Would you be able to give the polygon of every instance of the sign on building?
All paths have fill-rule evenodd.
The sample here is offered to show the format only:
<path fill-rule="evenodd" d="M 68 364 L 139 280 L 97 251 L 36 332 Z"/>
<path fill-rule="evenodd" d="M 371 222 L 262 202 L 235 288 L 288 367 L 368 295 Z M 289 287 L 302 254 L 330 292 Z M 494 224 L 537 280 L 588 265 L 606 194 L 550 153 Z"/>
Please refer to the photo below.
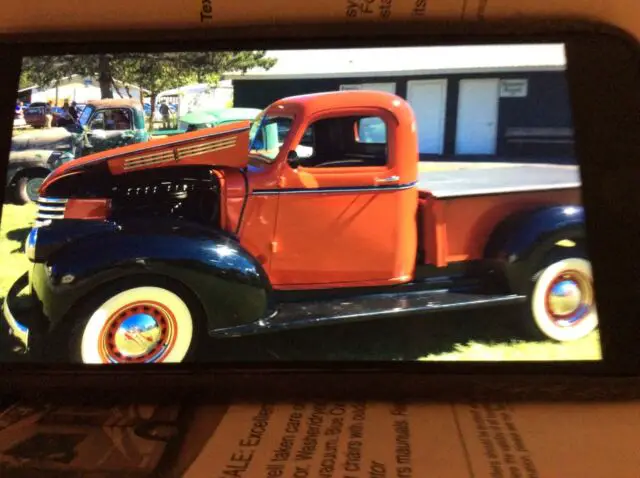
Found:
<path fill-rule="evenodd" d="M 526 97 L 528 93 L 528 79 L 504 79 L 500 81 L 500 97 L 512 98 L 521 97 Z"/>

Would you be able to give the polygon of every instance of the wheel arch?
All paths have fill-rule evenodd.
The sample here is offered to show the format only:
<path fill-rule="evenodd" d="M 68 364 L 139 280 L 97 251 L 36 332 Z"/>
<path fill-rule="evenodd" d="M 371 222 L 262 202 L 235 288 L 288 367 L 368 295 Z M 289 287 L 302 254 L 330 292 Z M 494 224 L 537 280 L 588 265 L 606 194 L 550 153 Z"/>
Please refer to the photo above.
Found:
<path fill-rule="evenodd" d="M 271 287 L 265 272 L 260 264 L 236 242 L 220 231 L 205 236 L 199 227 L 175 227 L 167 229 L 155 223 L 155 229 L 136 234 L 126 228 L 87 237 L 80 237 L 53 252 L 34 268 L 33 284 L 54 329 L 69 319 L 72 307 L 118 281 L 154 277 L 168 281 L 189 292 L 201 308 L 209 330 L 249 323 L 264 317 L 271 308 Z M 225 246 L 231 253 L 225 258 L 215 250 Z M 145 229 L 145 224 L 137 224 L 139 228 Z"/>
<path fill-rule="evenodd" d="M 586 249 L 586 233 L 584 225 L 584 209 L 580 206 L 569 206 L 559 205 L 544 207 L 516 214 L 505 219 L 494 231 L 487 242 L 484 253 L 486 259 L 499 261 L 503 265 L 506 278 L 511 289 L 516 292 L 521 293 L 526 287 L 537 264 L 541 263 L 549 252 L 555 249 L 578 247 Z"/>

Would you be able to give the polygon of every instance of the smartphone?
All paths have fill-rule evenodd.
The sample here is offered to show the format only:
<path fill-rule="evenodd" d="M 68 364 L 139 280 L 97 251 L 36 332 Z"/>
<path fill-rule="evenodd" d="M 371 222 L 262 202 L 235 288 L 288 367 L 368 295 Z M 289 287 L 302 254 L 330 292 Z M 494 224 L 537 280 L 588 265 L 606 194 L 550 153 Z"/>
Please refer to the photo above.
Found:
<path fill-rule="evenodd" d="M 224 380 L 284 387 L 273 375 L 318 389 L 335 386 L 335 374 L 347 373 L 351 384 L 395 383 L 396 391 L 444 374 L 493 374 L 634 376 L 638 373 L 640 328 L 635 322 L 638 278 L 637 162 L 640 158 L 640 74 L 637 42 L 616 29 L 594 24 L 518 22 L 470 25 L 435 23 L 375 26 L 324 26 L 218 29 L 207 32 L 96 33 L 4 38 L 0 129 L 5 190 L 0 237 L 3 369 L 11 380 L 38 380 L 47 369 L 51 383 L 90 376 L 99 384 L 118 376 L 155 385 L 163 375 L 176 380 Z"/>

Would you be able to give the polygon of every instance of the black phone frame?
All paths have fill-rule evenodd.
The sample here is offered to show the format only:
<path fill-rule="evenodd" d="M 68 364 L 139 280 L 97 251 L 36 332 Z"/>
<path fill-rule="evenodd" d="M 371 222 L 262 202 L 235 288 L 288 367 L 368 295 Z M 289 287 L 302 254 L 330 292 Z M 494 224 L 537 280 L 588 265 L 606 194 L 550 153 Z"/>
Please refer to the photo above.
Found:
<path fill-rule="evenodd" d="M 332 396 L 362 396 L 370 399 L 413 398 L 466 398 L 475 395 L 509 398 L 591 399 L 640 396 L 640 329 L 633 320 L 638 314 L 632 304 L 640 283 L 640 250 L 628 245 L 630 235 L 640 237 L 640 200 L 634 200 L 634 161 L 640 160 L 640 104 L 640 47 L 635 37 L 610 25 L 568 18 L 531 18 L 506 21 L 430 21 L 387 23 L 352 23 L 281 25 L 249 25 L 209 29 L 175 30 L 46 32 L 0 36 L 0 58 L 3 64 L 0 79 L 0 111 L 13 111 L 22 56 L 33 55 L 137 51 L 180 51 L 204 49 L 270 49 L 374 46 L 533 43 L 565 43 L 568 61 L 567 76 L 573 112 L 577 154 L 580 159 L 589 246 L 598 296 L 601 341 L 604 359 L 598 362 L 458 362 L 452 363 L 378 362 L 212 363 L 183 365 L 98 367 L 52 364 L 0 364 L 0 394 L 67 396 L 76 389 L 83 397 L 128 396 L 160 397 L 197 396 L 224 400 Z M 0 120 L 0 158 L 8 158 L 13 115 L 1 115 Z M 0 178 L 5 176 L 6 162 L 0 160 Z"/>

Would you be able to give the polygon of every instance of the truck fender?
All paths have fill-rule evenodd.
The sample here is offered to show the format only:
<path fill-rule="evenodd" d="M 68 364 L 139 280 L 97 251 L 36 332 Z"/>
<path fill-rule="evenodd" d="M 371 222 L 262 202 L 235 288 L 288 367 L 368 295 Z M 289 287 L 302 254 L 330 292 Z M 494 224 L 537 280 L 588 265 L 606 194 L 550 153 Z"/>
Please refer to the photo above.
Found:
<path fill-rule="evenodd" d="M 484 255 L 486 259 L 497 260 L 502 264 L 508 284 L 514 292 L 522 293 L 526 291 L 532 275 L 546 254 L 561 240 L 582 241 L 586 236 L 584 225 L 584 209 L 580 206 L 551 206 L 516 214 L 507 218 L 492 233 L 485 247 Z"/>
<path fill-rule="evenodd" d="M 174 221 L 155 218 L 153 221 L 142 220 L 120 224 L 116 227 L 102 228 L 98 234 L 81 237 L 67 236 L 64 247 L 53 248 L 42 264 L 36 264 L 33 274 L 34 288 L 43 304 L 43 311 L 54 328 L 69 315 L 70 311 L 109 283 L 134 276 L 159 276 L 175 281 L 190 291 L 202 307 L 209 330 L 251 323 L 268 315 L 271 287 L 264 269 L 234 238 L 222 231 Z"/>

